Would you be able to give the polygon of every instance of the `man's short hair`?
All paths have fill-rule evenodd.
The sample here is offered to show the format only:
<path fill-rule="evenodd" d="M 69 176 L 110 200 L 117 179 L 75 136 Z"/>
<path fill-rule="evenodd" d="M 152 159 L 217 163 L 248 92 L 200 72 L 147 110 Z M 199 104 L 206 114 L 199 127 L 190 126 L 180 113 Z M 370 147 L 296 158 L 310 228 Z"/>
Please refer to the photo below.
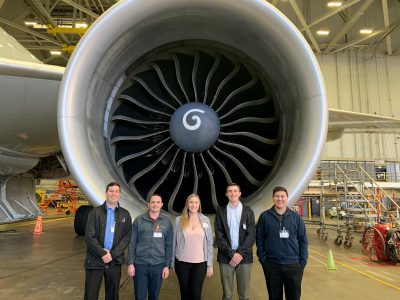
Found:
<path fill-rule="evenodd" d="M 121 191 L 121 187 L 119 183 L 117 182 L 109 182 L 111 183 L 107 184 L 106 189 L 106 193 L 110 187 L 114 186 L 118 186 L 120 191 Z"/>
<path fill-rule="evenodd" d="M 276 186 L 273 190 L 273 197 L 275 193 L 281 191 L 285 192 L 288 197 L 288 194 L 287 189 L 281 186 Z"/>
<path fill-rule="evenodd" d="M 226 191 L 227 191 L 229 187 L 236 186 L 238 187 L 240 193 L 241 189 L 239 185 L 240 184 L 234 183 L 230 183 L 226 185 Z"/>
<path fill-rule="evenodd" d="M 150 200 L 153 196 L 156 196 L 161 198 L 161 202 L 162 200 L 162 196 L 161 195 L 157 193 L 153 193 L 150 197 L 150 198 L 149 197 L 147 202 L 150 203 Z"/>

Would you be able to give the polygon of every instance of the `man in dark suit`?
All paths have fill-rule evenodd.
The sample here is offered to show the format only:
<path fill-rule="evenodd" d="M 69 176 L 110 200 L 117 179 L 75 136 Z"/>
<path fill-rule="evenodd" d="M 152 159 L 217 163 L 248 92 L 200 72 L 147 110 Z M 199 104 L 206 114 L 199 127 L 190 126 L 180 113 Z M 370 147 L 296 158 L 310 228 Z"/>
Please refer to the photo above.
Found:
<path fill-rule="evenodd" d="M 101 205 L 92 209 L 88 217 L 85 233 L 85 238 L 87 246 L 87 250 L 85 262 L 86 277 L 85 282 L 85 289 L 84 300 L 98 300 L 99 291 L 103 276 L 105 279 L 105 300 L 118 300 L 119 296 L 119 286 L 121 275 L 121 266 L 124 262 L 124 251 L 130 242 L 132 221 L 129 212 L 121 207 L 118 202 L 120 198 L 120 185 L 115 182 L 110 182 L 106 188 L 106 201 Z"/>

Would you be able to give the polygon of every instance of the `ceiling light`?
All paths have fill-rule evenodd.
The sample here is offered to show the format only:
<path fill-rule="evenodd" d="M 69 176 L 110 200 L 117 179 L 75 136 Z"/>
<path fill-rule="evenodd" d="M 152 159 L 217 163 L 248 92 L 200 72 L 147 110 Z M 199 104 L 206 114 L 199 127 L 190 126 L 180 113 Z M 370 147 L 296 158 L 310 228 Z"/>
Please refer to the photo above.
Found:
<path fill-rule="evenodd" d="M 371 34 L 372 33 L 372 29 L 362 29 L 358 32 L 360 32 L 360 34 Z"/>
<path fill-rule="evenodd" d="M 25 21 L 24 24 L 28 26 L 32 26 L 37 25 L 37 22 L 33 21 Z"/>
<path fill-rule="evenodd" d="M 328 7 L 338 7 L 342 6 L 342 2 L 338 1 L 329 1 L 327 4 Z"/>
<path fill-rule="evenodd" d="M 3 47 L 5 47 L 1 44 L 0 43 L 0 48 Z"/>
<path fill-rule="evenodd" d="M 9 46 L 13 48 L 14 48 L 14 45 L 13 45 L 9 43 L 8 44 Z"/>
<path fill-rule="evenodd" d="M 59 28 L 72 28 L 72 25 L 68 25 L 62 24 L 57 26 Z"/>
<path fill-rule="evenodd" d="M 87 28 L 88 26 L 88 24 L 84 23 L 75 23 L 75 28 Z"/>
<path fill-rule="evenodd" d="M 319 30 L 315 33 L 317 33 L 317 35 L 326 35 L 324 36 L 329 35 L 330 32 L 327 30 Z"/>
<path fill-rule="evenodd" d="M 43 24 L 37 24 L 33 25 L 33 28 L 36 29 L 46 29 L 49 27 L 47 25 Z"/>
<path fill-rule="evenodd" d="M 50 51 L 50 54 L 53 55 L 60 55 L 63 53 L 61 51 L 57 50 L 54 50 Z"/>

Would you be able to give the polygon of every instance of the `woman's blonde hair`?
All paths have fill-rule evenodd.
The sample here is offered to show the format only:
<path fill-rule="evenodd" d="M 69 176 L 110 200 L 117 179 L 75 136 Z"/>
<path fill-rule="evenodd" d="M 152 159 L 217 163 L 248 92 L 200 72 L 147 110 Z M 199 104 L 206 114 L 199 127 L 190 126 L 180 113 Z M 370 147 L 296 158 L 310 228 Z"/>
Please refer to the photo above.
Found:
<path fill-rule="evenodd" d="M 199 203 L 199 211 L 197 212 L 201 213 L 201 203 L 200 199 L 198 195 L 193 193 L 194 194 L 191 194 L 187 197 L 184 209 L 183 208 L 182 215 L 180 221 L 181 228 L 184 229 L 188 226 L 189 222 L 189 207 L 188 209 L 190 199 L 194 197 L 198 199 Z"/>

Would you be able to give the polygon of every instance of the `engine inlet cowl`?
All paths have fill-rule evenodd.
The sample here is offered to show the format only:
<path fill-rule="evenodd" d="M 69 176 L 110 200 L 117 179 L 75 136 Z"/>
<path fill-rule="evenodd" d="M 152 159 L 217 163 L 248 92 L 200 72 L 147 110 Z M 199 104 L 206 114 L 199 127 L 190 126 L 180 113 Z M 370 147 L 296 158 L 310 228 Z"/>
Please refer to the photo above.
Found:
<path fill-rule="evenodd" d="M 295 202 L 307 186 L 317 166 L 325 142 L 327 127 L 327 109 L 324 82 L 317 62 L 308 44 L 294 25 L 274 7 L 265 1 L 249 0 L 192 0 L 188 1 L 176 0 L 128 0 L 119 2 L 96 21 L 80 41 L 69 62 L 61 84 L 58 113 L 59 136 L 64 156 L 73 176 L 91 203 L 97 206 L 104 201 L 104 188 L 108 182 L 117 181 L 122 183 L 121 205 L 129 209 L 133 217 L 147 209 L 145 202 L 154 191 L 163 195 L 164 210 L 174 214 L 181 211 L 187 196 L 194 192 L 199 194 L 205 213 L 212 213 L 220 205 L 226 204 L 225 187 L 228 182 L 238 183 L 242 189 L 243 202 L 251 205 L 256 214 L 271 206 L 273 186 L 280 185 L 289 189 L 289 203 Z"/>

